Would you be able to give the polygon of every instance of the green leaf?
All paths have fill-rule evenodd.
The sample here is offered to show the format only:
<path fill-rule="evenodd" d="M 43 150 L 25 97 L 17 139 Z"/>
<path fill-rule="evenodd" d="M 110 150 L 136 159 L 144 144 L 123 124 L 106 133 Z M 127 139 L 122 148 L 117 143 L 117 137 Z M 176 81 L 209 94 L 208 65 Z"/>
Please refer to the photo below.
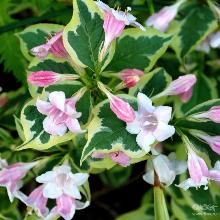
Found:
<path fill-rule="evenodd" d="M 93 112 L 94 116 L 88 127 L 88 140 L 83 150 L 81 160 L 81 164 L 89 156 L 95 151 L 106 153 L 117 151 L 122 151 L 135 160 L 139 159 L 145 155 L 146 153 L 137 145 L 136 140 L 136 135 L 129 134 L 126 130 L 126 123 L 117 118 L 115 114 L 111 111 L 109 101 L 105 100 L 96 106 Z M 121 97 L 127 101 L 132 105 L 134 109 L 137 109 L 136 99 L 130 96 L 122 95 Z"/>
<path fill-rule="evenodd" d="M 29 76 L 32 72 L 43 71 L 52 71 L 61 74 L 76 74 L 75 70 L 74 70 L 68 62 L 62 59 L 55 58 L 49 55 L 46 59 L 42 60 L 37 59 L 39 58 L 34 58 L 30 64 L 28 70 L 28 74 Z M 29 90 L 32 97 L 35 97 L 42 93 L 43 89 L 42 87 L 38 87 L 29 83 Z"/>
<path fill-rule="evenodd" d="M 217 21 L 214 14 L 213 13 L 209 7 L 204 4 L 199 4 L 194 8 L 187 12 L 187 16 L 184 19 L 178 26 L 177 34 L 173 33 L 176 34 L 173 41 L 172 42 L 172 46 L 175 51 L 177 55 L 180 59 L 184 57 L 194 49 L 205 39 L 208 34 L 214 31 L 217 27 Z"/>
<path fill-rule="evenodd" d="M 177 116 L 181 117 L 182 116 L 188 111 L 197 105 L 204 102 L 218 97 L 217 94 L 216 85 L 216 81 L 213 79 L 207 77 L 203 74 L 202 73 L 198 73 L 197 76 L 197 81 L 193 89 L 193 94 L 191 99 L 186 103 L 183 103 L 178 97 L 175 101 L 175 107 Z"/>
<path fill-rule="evenodd" d="M 48 37 L 52 35 L 50 34 L 54 34 L 61 31 L 64 27 L 62 25 L 52 24 L 38 24 L 27 27 L 24 31 L 23 31 L 17 34 L 18 37 L 20 41 L 20 44 L 21 50 L 26 59 L 30 61 L 32 60 L 34 56 L 30 54 L 30 50 L 34 47 L 41 45 L 46 43 Z"/>
<path fill-rule="evenodd" d="M 165 52 L 171 41 L 171 36 L 150 28 L 148 28 L 145 32 L 138 29 L 133 28 L 131 29 L 126 29 L 121 36 L 117 39 L 114 57 L 110 63 L 107 67 L 107 71 L 119 72 L 124 69 L 133 68 L 149 71 L 154 65 L 157 61 Z"/>
<path fill-rule="evenodd" d="M 104 66 L 111 58 L 112 50 L 111 48 L 109 53 L 102 63 L 101 65 L 98 60 L 99 52 L 104 41 L 104 36 L 103 21 L 101 12 L 93 0 L 73 0 L 73 16 L 70 22 L 66 27 L 64 31 L 64 44 L 67 50 L 74 61 L 74 62 L 83 67 L 89 67 L 92 71 L 100 72 L 100 65 Z"/>
<path fill-rule="evenodd" d="M 137 96 L 138 92 L 142 92 L 143 93 L 149 97 L 152 97 L 162 92 L 168 85 L 171 81 L 171 78 L 169 74 L 162 68 L 158 68 L 149 73 L 147 73 L 143 76 L 135 87 L 130 89 L 129 92 L 130 95 Z M 165 100 L 163 97 L 163 101 L 165 101 L 166 97 Z M 162 100 L 161 98 L 160 105 Z"/>
<path fill-rule="evenodd" d="M 63 137 L 57 136 L 53 136 L 45 132 L 43 128 L 43 121 L 46 116 L 41 114 L 37 109 L 35 105 L 37 98 L 36 98 L 28 102 L 24 107 L 21 113 L 21 123 L 23 127 L 24 131 L 25 141 L 22 145 L 17 148 L 19 150 L 30 148 L 40 150 L 44 150 L 56 145 L 68 141 L 76 136 L 71 132 L 66 133 Z M 40 99 L 45 100 L 47 99 L 49 93 L 55 91 L 61 91 L 65 92 L 66 97 L 69 98 L 83 86 L 78 82 L 73 82 L 72 84 L 68 83 L 59 84 L 47 87 L 40 98 Z M 78 102 L 76 106 L 77 112 L 82 112 L 82 116 L 78 119 L 82 123 L 86 123 L 90 115 L 91 104 L 90 97 L 90 93 L 86 92 L 83 96 Z"/>

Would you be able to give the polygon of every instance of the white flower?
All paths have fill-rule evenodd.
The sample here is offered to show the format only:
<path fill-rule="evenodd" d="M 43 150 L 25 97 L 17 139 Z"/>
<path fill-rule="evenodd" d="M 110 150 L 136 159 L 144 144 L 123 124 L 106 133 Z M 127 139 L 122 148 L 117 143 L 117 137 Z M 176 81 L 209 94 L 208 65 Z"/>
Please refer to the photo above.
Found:
<path fill-rule="evenodd" d="M 176 156 L 175 153 L 171 153 L 168 157 L 165 155 L 161 154 L 157 156 L 152 160 L 148 160 L 147 165 L 147 171 L 143 178 L 147 183 L 154 185 L 155 171 L 159 179 L 160 183 L 165 184 L 163 185 L 168 186 L 172 184 L 175 179 L 176 175 L 178 175 L 186 171 L 187 167 L 187 166 L 186 162 L 176 160 Z"/>
<path fill-rule="evenodd" d="M 135 114 L 135 120 L 131 122 L 127 123 L 127 125 L 126 129 L 129 133 L 134 134 L 138 134 L 136 139 L 137 143 L 141 148 L 147 152 L 149 152 L 151 148 L 150 145 L 157 141 L 161 142 L 167 139 L 172 136 L 175 132 L 175 128 L 172 126 L 168 125 L 169 120 L 170 122 L 171 116 L 172 108 L 167 106 L 161 106 L 155 107 L 152 105 L 152 101 L 145 95 L 142 93 L 138 93 L 137 99 L 138 103 L 138 110 Z"/>
<path fill-rule="evenodd" d="M 80 191 L 79 191 L 78 187 L 84 184 L 87 180 L 89 176 L 88 174 L 84 173 L 80 173 L 72 174 L 70 166 L 66 165 L 61 165 L 63 166 L 56 167 L 51 171 L 46 172 L 46 173 L 41 175 L 36 178 L 37 182 L 42 183 L 44 184 L 43 195 L 43 196 L 47 198 L 54 199 L 61 197 L 63 195 L 67 195 L 75 199 L 81 199 Z"/>

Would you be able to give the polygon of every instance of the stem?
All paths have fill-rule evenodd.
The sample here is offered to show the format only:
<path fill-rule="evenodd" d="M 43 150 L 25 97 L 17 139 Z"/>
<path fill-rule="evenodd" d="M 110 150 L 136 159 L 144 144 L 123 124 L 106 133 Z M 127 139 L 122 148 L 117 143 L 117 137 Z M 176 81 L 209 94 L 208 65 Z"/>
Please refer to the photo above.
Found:
<path fill-rule="evenodd" d="M 154 208 L 155 216 L 155 220 L 169 220 L 169 216 L 167 208 L 166 201 L 164 196 L 163 189 L 162 190 L 159 186 L 155 186 L 154 189 Z"/>
<path fill-rule="evenodd" d="M 150 15 L 154 14 L 155 11 L 154 8 L 153 0 L 146 0 L 147 2 L 150 14 Z"/>

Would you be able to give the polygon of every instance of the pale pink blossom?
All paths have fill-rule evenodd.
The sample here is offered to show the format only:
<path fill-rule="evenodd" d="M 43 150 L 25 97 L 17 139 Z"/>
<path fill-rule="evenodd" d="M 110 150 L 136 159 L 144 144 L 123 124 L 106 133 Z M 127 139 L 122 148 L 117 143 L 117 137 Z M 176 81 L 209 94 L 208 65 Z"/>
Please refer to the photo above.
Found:
<path fill-rule="evenodd" d="M 108 48 L 113 40 L 120 36 L 122 33 L 126 25 L 134 25 L 132 26 L 138 27 L 143 30 L 145 30 L 145 28 L 137 22 L 136 21 L 136 17 L 129 13 L 127 12 L 131 9 L 130 8 L 125 12 L 117 10 L 115 10 L 111 8 L 107 5 L 101 1 L 96 1 L 97 6 L 104 12 L 104 22 L 103 26 L 105 33 L 105 39 L 103 47 L 100 53 L 99 60 L 102 61 L 106 53 Z"/>
<path fill-rule="evenodd" d="M 65 94 L 63 91 L 56 91 L 49 94 L 49 102 L 43 101 L 39 99 L 37 100 L 36 105 L 39 112 L 47 116 L 44 120 L 43 123 L 43 127 L 46 132 L 52 135 L 57 136 L 55 135 L 62 136 L 67 132 L 67 127 L 71 132 L 76 133 L 80 133 L 84 132 L 81 128 L 79 123 L 77 119 L 81 117 L 81 113 L 77 112 L 75 107 L 76 103 L 82 95 L 82 94 L 77 95 L 73 97 L 66 99 Z"/>
<path fill-rule="evenodd" d="M 117 96 L 114 95 L 109 92 L 102 83 L 98 82 L 98 87 L 99 85 L 100 90 L 104 92 L 108 98 L 110 102 L 110 107 L 111 109 L 116 115 L 119 119 L 125 122 L 132 122 L 135 118 L 135 114 L 133 109 L 130 104 Z"/>
<path fill-rule="evenodd" d="M 32 192 L 31 193 L 25 202 L 27 206 L 29 206 L 33 208 L 37 214 L 38 216 L 43 217 L 47 216 L 49 211 L 47 207 L 46 207 L 48 200 L 48 198 L 44 197 L 43 194 L 43 185 L 41 185 L 38 187 Z"/>
<path fill-rule="evenodd" d="M 193 118 L 200 119 L 208 119 L 216 123 L 220 123 L 220 106 L 214 106 L 209 109 L 209 110 L 202 113 L 196 114 L 192 116 Z"/>
<path fill-rule="evenodd" d="M 204 39 L 206 40 L 204 40 L 197 46 L 196 50 L 198 51 L 205 52 L 207 55 L 209 53 L 211 49 L 210 42 L 210 36 L 208 36 Z"/>
<path fill-rule="evenodd" d="M 158 97 L 167 96 L 172 96 L 176 95 L 180 96 L 181 100 L 184 102 L 185 102 L 189 101 L 192 96 L 193 88 L 197 80 L 196 76 L 192 74 L 187 74 L 189 75 L 181 76 L 177 79 L 171 82 L 167 88 L 161 93 L 154 97 L 154 98 Z"/>
<path fill-rule="evenodd" d="M 148 183 L 154 185 L 155 175 L 155 171 L 161 184 L 168 186 L 172 184 L 175 179 L 176 175 L 182 174 L 182 173 L 186 171 L 187 167 L 186 163 L 187 162 L 183 161 L 176 160 L 176 156 L 175 153 L 171 153 L 168 157 L 166 155 L 160 154 L 155 157 L 151 160 L 147 160 L 147 169 L 145 174 L 142 178 Z"/>
<path fill-rule="evenodd" d="M 0 108 L 5 106 L 8 102 L 8 98 L 6 94 L 4 93 L 2 94 L 0 94 Z"/>
<path fill-rule="evenodd" d="M 131 158 L 127 156 L 124 152 L 120 151 L 115 151 L 117 152 L 105 153 L 93 152 L 92 157 L 95 158 L 101 158 L 99 159 L 105 158 L 109 158 L 116 163 L 124 167 L 126 167 L 130 165 L 131 163 Z"/>
<path fill-rule="evenodd" d="M 36 164 L 36 162 L 30 163 L 17 163 L 10 165 L 9 166 L 5 160 L 4 159 L 1 163 L 0 178 L 0 186 L 6 187 L 10 201 L 12 202 L 14 198 L 15 197 L 23 201 L 25 200 L 25 195 L 21 192 L 19 190 L 22 186 L 22 181 L 21 181 L 26 175 L 29 170 L 33 168 Z"/>
<path fill-rule="evenodd" d="M 178 187 L 180 187 L 186 190 L 191 187 L 196 187 L 196 188 L 201 186 L 204 185 L 206 190 L 208 188 L 207 186 L 209 178 L 209 171 L 207 166 L 204 160 L 200 157 L 192 150 L 190 149 L 188 153 L 188 167 L 190 178 L 189 178 L 178 185 Z"/>
<path fill-rule="evenodd" d="M 138 93 L 137 99 L 138 103 L 138 110 L 135 114 L 135 118 L 132 122 L 128 122 L 127 125 L 126 129 L 129 133 L 133 134 L 137 134 L 136 140 L 138 145 L 144 150 L 144 151 L 149 152 L 151 148 L 151 145 L 156 141 L 161 142 L 167 139 L 172 136 L 175 132 L 175 128 L 173 126 L 169 125 L 168 124 L 168 123 L 171 119 L 172 108 L 167 106 L 161 106 L 155 107 L 152 105 L 152 101 L 145 95 L 142 93 Z"/>
<path fill-rule="evenodd" d="M 219 48 L 220 46 L 220 31 L 216 31 L 218 32 L 213 33 L 210 40 L 210 46 L 213 48 Z"/>
<path fill-rule="evenodd" d="M 61 74 L 51 71 L 38 71 L 36 72 L 32 72 L 28 77 L 28 82 L 34 85 L 41 87 L 43 87 L 55 84 L 56 83 L 59 81 L 64 80 L 74 80 L 79 78 L 79 76 L 72 74 Z"/>
<path fill-rule="evenodd" d="M 62 58 L 67 58 L 68 56 L 68 54 L 63 44 L 62 36 L 63 32 L 58 32 L 52 37 L 44 44 L 39 46 L 37 46 L 31 49 L 31 53 L 36 56 L 40 59 L 45 59 L 49 53 L 52 53 L 55 57 Z"/>
<path fill-rule="evenodd" d="M 144 75 L 144 72 L 140 70 L 136 69 L 125 69 L 120 72 L 120 77 L 123 81 L 125 85 L 127 88 L 131 88 L 135 86 L 139 82 L 140 78 L 140 77 Z"/>
<path fill-rule="evenodd" d="M 220 136 L 210 136 L 206 134 L 196 133 L 194 133 L 195 135 L 205 141 L 210 146 L 213 151 L 220 155 Z"/>
<path fill-rule="evenodd" d="M 146 26 L 151 27 L 151 26 L 158 30 L 163 32 L 166 31 L 169 26 L 170 22 L 175 18 L 178 12 L 178 10 L 180 6 L 185 0 L 179 0 L 181 1 L 177 1 L 177 3 L 171 6 L 167 6 L 163 8 L 158 12 L 149 17 L 146 22 Z"/>

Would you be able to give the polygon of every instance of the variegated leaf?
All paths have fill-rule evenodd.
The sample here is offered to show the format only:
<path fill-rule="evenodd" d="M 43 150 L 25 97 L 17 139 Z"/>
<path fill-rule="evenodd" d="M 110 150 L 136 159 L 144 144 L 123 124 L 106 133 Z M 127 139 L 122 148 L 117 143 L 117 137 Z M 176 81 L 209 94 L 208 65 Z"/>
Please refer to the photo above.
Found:
<path fill-rule="evenodd" d="M 34 56 L 30 54 L 30 50 L 35 47 L 46 43 L 48 37 L 62 30 L 63 30 L 64 27 L 62 25 L 52 24 L 45 24 L 41 23 L 43 24 L 38 24 L 27 27 L 25 30 L 17 34 L 18 37 L 20 41 L 20 44 L 21 50 L 26 59 L 27 59 L 30 61 L 32 60 Z"/>

